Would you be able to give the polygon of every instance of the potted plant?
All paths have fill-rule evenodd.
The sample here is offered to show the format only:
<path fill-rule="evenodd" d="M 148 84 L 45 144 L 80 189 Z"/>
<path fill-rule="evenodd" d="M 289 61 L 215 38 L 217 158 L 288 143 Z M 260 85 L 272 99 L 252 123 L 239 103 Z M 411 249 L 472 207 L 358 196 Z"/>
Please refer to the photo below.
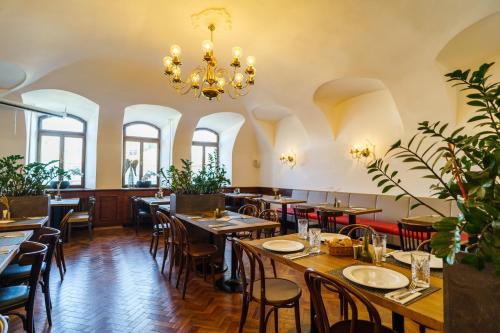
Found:
<path fill-rule="evenodd" d="M 65 170 L 61 168 L 57 168 L 55 171 L 57 180 L 55 180 L 51 181 L 50 186 L 53 189 L 57 189 L 57 193 L 56 193 L 55 198 L 56 200 L 60 200 L 62 199 L 60 191 L 61 189 L 65 189 L 69 187 L 70 185 L 70 181 L 73 175 L 82 175 L 81 171 L 77 168 L 68 170 Z"/>
<path fill-rule="evenodd" d="M 151 186 L 151 182 L 149 179 L 152 177 L 156 177 L 157 175 L 158 174 L 152 171 L 148 171 L 143 175 L 142 179 L 137 181 L 136 186 L 136 187 L 141 188 L 148 188 Z"/>
<path fill-rule="evenodd" d="M 160 173 L 165 180 L 172 193 L 170 197 L 170 209 L 173 214 L 177 212 L 185 213 L 207 211 L 214 211 L 217 209 L 223 210 L 225 206 L 225 199 L 222 193 L 222 187 L 229 184 L 224 167 L 220 166 L 216 157 L 209 155 L 209 162 L 197 173 L 193 172 L 191 161 L 182 159 L 182 169 L 180 170 L 172 165 L 166 172 L 160 169 Z"/>
<path fill-rule="evenodd" d="M 488 63 L 481 66 L 474 72 L 457 70 L 446 75 L 450 82 L 466 91 L 469 105 L 477 108 L 466 126 L 450 131 L 447 123 L 422 121 L 419 125 L 418 133 L 405 144 L 399 141 L 392 145 L 383 159 L 378 159 L 368 165 L 368 173 L 373 175 L 373 179 L 384 193 L 396 188 L 400 192 L 396 199 L 409 195 L 416 200 L 418 205 L 424 205 L 433 210 L 443 218 L 433 226 L 436 232 L 432 237 L 431 246 L 437 256 L 445 259 L 444 280 L 445 333 L 493 332 L 497 330 L 498 305 L 500 286 L 500 191 L 499 180 L 500 150 L 500 82 L 491 82 L 488 72 L 493 63 Z M 423 177 L 435 182 L 430 188 L 434 195 L 439 198 L 455 201 L 460 211 L 458 217 L 446 217 L 411 194 L 403 186 L 397 171 L 392 170 L 388 162 L 393 157 L 411 165 L 410 169 L 424 172 Z M 468 245 L 464 248 L 460 242 L 468 236 Z"/>
<path fill-rule="evenodd" d="M 49 214 L 49 197 L 45 195 L 45 191 L 52 180 L 56 178 L 59 168 L 55 165 L 57 161 L 52 161 L 48 163 L 43 163 L 35 162 L 26 164 L 22 163 L 23 156 L 17 155 L 8 156 L 0 158 L 0 195 L 7 198 L 10 210 L 11 217 L 36 216 L 44 216 Z"/>

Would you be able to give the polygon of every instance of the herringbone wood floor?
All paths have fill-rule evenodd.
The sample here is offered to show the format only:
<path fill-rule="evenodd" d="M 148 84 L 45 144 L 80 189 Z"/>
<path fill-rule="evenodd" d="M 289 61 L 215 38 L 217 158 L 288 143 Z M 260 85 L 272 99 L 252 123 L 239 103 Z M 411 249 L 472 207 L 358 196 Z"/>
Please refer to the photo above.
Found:
<path fill-rule="evenodd" d="M 161 253 L 157 256 L 156 262 L 149 253 L 149 235 L 145 230 L 138 236 L 130 229 L 95 229 L 93 241 L 88 241 L 85 233 L 75 232 L 71 243 L 65 245 L 67 266 L 68 270 L 62 283 L 55 268 L 52 273 L 51 287 L 53 306 L 53 327 L 47 325 L 42 293 L 37 294 L 35 315 L 37 332 L 63 332 L 67 333 L 110 332 L 160 332 L 195 333 L 236 332 L 239 323 L 241 296 L 213 290 L 212 285 L 201 278 L 196 278 L 190 283 L 186 299 L 182 300 L 179 291 L 160 273 Z M 278 276 L 288 278 L 300 283 L 304 291 L 301 302 L 302 322 L 304 326 L 309 324 L 309 301 L 302 275 L 282 265 L 278 265 Z M 280 310 L 279 332 L 294 331 L 294 319 L 292 310 Z M 245 332 L 258 332 L 258 308 L 254 303 L 250 308 L 249 317 L 245 326 Z M 21 322 L 12 316 L 9 332 L 23 332 Z M 385 324 L 390 324 L 390 312 L 380 309 Z M 407 332 L 417 332 L 415 324 L 407 323 Z M 270 333 L 273 326 L 271 318 L 269 325 Z M 333 307 L 337 306 L 336 300 L 332 300 Z"/>

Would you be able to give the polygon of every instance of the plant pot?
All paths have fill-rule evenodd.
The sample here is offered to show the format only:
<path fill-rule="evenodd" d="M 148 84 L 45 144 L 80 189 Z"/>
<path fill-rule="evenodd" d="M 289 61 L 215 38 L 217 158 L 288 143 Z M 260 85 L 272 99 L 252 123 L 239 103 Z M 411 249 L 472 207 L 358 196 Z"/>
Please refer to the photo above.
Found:
<path fill-rule="evenodd" d="M 70 186 L 70 182 L 68 181 L 62 181 L 60 187 L 60 189 L 65 189 L 69 187 Z M 50 183 L 50 187 L 53 189 L 57 189 L 58 183 L 58 181 L 53 181 Z"/>
<path fill-rule="evenodd" d="M 136 187 L 141 188 L 149 188 L 151 185 L 151 181 L 140 181 L 140 180 L 136 182 Z"/>
<path fill-rule="evenodd" d="M 50 198 L 46 195 L 41 195 L 39 196 L 28 196 L 12 197 L 8 197 L 10 208 L 11 218 L 22 217 L 49 216 L 49 202 Z"/>
<path fill-rule="evenodd" d="M 472 267 L 461 263 L 456 263 L 452 265 L 445 264 L 444 271 L 444 307 L 445 333 L 498 332 L 498 318 L 499 314 L 498 303 L 500 299 L 500 277 L 495 275 L 493 265 L 489 264 L 483 271 L 479 271 Z"/>
<path fill-rule="evenodd" d="M 207 212 L 212 212 L 216 209 L 224 210 L 225 206 L 225 198 L 224 194 L 217 193 L 219 194 L 203 194 L 199 195 L 193 194 L 183 194 L 179 195 L 173 194 L 170 195 L 170 210 L 171 214 L 182 213 Z"/>

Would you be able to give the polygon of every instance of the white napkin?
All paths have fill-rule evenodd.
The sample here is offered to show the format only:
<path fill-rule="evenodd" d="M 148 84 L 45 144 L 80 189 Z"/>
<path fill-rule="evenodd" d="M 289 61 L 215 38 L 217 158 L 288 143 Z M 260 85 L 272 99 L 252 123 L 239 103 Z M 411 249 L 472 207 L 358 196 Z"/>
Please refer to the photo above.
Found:
<path fill-rule="evenodd" d="M 283 257 L 287 259 L 292 260 L 300 258 L 309 256 L 310 253 L 299 252 L 299 253 L 288 254 L 283 256 Z"/>
<path fill-rule="evenodd" d="M 384 295 L 387 298 L 393 301 L 401 304 L 405 304 L 414 299 L 422 295 L 422 293 L 417 291 L 401 299 L 396 296 L 401 295 L 409 291 L 408 290 L 407 288 L 403 288 L 388 293 Z M 422 288 L 418 288 L 415 290 L 423 290 Z"/>

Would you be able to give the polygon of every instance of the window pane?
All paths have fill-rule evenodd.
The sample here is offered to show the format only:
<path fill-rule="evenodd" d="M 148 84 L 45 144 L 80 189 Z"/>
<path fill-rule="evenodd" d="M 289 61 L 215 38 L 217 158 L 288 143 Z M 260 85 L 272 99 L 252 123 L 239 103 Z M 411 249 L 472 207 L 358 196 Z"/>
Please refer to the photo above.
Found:
<path fill-rule="evenodd" d="M 60 154 L 60 136 L 52 136 L 42 135 L 40 145 L 40 162 L 47 163 L 53 160 L 60 160 L 59 152 Z"/>
<path fill-rule="evenodd" d="M 198 172 L 202 168 L 203 158 L 203 147 L 201 146 L 192 146 L 191 153 L 192 169 L 194 172 Z"/>
<path fill-rule="evenodd" d="M 205 149 L 205 165 L 209 163 L 209 156 L 210 154 L 213 158 L 217 158 L 217 148 L 215 147 L 206 146 Z"/>
<path fill-rule="evenodd" d="M 159 136 L 159 131 L 155 127 L 145 124 L 133 124 L 125 127 L 125 136 L 131 136 L 149 138 L 158 138 Z"/>
<path fill-rule="evenodd" d="M 210 142 L 216 143 L 217 141 L 217 135 L 214 133 L 210 131 L 201 129 L 197 129 L 199 130 L 195 130 L 193 137 L 193 141 Z"/>
<path fill-rule="evenodd" d="M 154 143 L 144 142 L 143 145 L 143 175 L 145 175 L 149 172 L 157 173 L 158 149 L 158 144 Z M 157 185 L 157 177 L 153 176 L 148 179 L 152 184 Z"/>
<path fill-rule="evenodd" d="M 82 158 L 83 154 L 83 138 L 64 137 L 64 162 L 63 167 L 65 171 L 72 170 L 78 170 L 81 174 L 82 170 L 82 166 L 83 162 Z M 70 185 L 77 186 L 82 185 L 82 175 L 71 175 Z"/>
<path fill-rule="evenodd" d="M 138 164 L 140 159 L 140 143 L 135 141 L 126 141 L 125 144 L 124 169 L 127 165 L 126 161 L 127 159 L 131 161 L 136 166 L 135 170 L 133 167 L 127 169 L 124 176 L 124 183 L 130 186 L 136 185 L 135 184 L 138 179 L 139 172 L 139 168 Z"/>
<path fill-rule="evenodd" d="M 53 117 L 44 118 L 41 122 L 41 130 L 51 130 L 71 132 L 76 132 L 83 133 L 84 129 L 84 123 L 74 118 L 69 117 L 63 118 Z"/>

